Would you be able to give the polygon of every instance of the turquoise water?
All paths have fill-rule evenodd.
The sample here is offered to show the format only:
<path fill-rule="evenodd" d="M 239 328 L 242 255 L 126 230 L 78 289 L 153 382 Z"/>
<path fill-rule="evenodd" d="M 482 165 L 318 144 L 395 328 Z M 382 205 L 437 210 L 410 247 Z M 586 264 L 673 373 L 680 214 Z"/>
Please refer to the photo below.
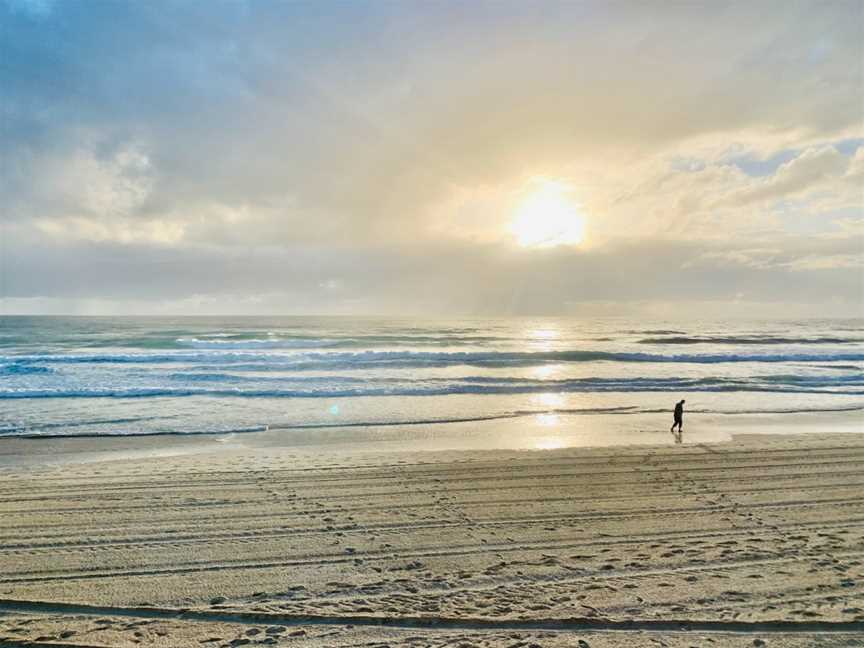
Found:
<path fill-rule="evenodd" d="M 370 427 L 435 425 L 460 429 L 473 421 L 523 421 L 547 427 L 586 425 L 591 416 L 614 422 L 617 434 L 665 428 L 672 404 L 681 397 L 687 399 L 687 421 L 751 419 L 755 416 L 794 417 L 809 412 L 860 412 L 864 404 L 864 320 L 761 322 L 634 322 L 630 320 L 524 319 L 426 321 L 334 318 L 89 318 L 3 317 L 0 321 L 0 436 L 17 436 L 239 433 L 270 428 L 314 436 L 319 429 L 340 429 L 345 439 Z"/>

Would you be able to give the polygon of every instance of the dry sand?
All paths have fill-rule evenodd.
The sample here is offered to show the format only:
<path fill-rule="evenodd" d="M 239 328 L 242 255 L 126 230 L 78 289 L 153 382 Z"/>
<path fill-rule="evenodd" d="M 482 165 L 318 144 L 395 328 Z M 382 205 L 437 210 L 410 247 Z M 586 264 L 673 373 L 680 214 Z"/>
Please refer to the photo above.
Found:
<path fill-rule="evenodd" d="M 238 448 L 196 442 L 193 452 L 157 453 L 151 441 L 113 443 L 127 455 L 93 454 L 96 442 L 85 442 L 84 462 L 46 461 L 68 456 L 75 442 L 2 441 L 0 454 L 0 646 L 504 646 L 508 647 L 737 646 L 864 646 L 864 436 L 849 435 L 743 437 L 718 445 L 513 451 L 344 454 L 262 446 Z"/>

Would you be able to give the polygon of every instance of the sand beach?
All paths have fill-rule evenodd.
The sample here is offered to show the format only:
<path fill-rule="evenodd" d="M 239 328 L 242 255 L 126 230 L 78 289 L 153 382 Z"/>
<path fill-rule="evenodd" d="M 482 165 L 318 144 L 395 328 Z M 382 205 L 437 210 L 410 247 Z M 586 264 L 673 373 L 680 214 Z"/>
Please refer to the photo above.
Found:
<path fill-rule="evenodd" d="M 0 0 L 0 648 L 727 648 L 864 648 L 864 0 L 737 1 L 520 0 Z"/>
<path fill-rule="evenodd" d="M 598 648 L 625 646 L 864 646 L 864 438 L 854 434 L 802 435 L 738 435 L 728 443 L 529 451 L 351 452 L 281 446 L 265 435 L 250 435 L 239 448 L 209 438 L 7 439 L 0 441 L 0 646 L 23 646 L 573 646 Z"/>

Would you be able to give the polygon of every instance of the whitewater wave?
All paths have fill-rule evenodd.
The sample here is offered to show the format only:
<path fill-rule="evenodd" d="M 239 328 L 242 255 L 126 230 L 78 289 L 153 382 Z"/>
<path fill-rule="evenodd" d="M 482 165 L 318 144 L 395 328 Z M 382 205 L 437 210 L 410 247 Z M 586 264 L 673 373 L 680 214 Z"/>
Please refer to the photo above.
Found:
<path fill-rule="evenodd" d="M 473 335 L 469 336 L 429 335 L 410 334 L 406 335 L 374 335 L 323 337 L 282 337 L 270 332 L 266 338 L 258 338 L 242 335 L 220 334 L 210 334 L 204 337 L 180 337 L 174 340 L 174 346 L 181 348 L 230 351 L 257 350 L 327 349 L 336 348 L 394 346 L 398 347 L 427 346 L 459 346 L 506 342 L 508 338 Z"/>
<path fill-rule="evenodd" d="M 0 376 L 30 375 L 37 374 L 49 374 L 54 373 L 54 370 L 48 367 L 38 365 L 34 365 L 25 363 L 14 362 L 12 363 L 0 365 Z"/>
<path fill-rule="evenodd" d="M 728 378 L 723 377 L 681 378 L 638 377 L 634 378 L 607 378 L 591 377 L 562 379 L 472 375 L 448 377 L 431 376 L 418 379 L 377 377 L 331 376 L 274 376 L 244 375 L 233 373 L 178 372 L 164 375 L 164 379 L 175 382 L 194 383 L 253 384 L 370 385 L 378 384 L 391 385 L 401 384 L 430 385 L 472 384 L 487 385 L 535 385 L 549 392 L 579 385 L 608 384 L 627 386 L 634 385 L 659 385 L 671 388 L 684 388 L 703 385 L 725 384 L 729 385 L 782 384 L 817 387 L 846 385 L 864 386 L 864 374 L 846 375 L 823 375 L 777 374 L 750 377 Z"/>
<path fill-rule="evenodd" d="M 215 386 L 173 386 L 53 388 L 22 388 L 0 389 L 0 399 L 73 398 L 233 397 L 252 398 L 330 398 L 391 396 L 426 396 L 552 393 L 631 392 L 759 392 L 864 395 L 864 391 L 854 387 L 864 387 L 864 379 L 853 377 L 839 381 L 798 377 L 792 380 L 774 380 L 707 378 L 690 379 L 672 378 L 601 379 L 595 378 L 553 381 L 527 380 L 496 381 L 483 379 L 443 381 L 427 380 L 412 382 L 369 381 L 355 387 L 345 386 L 344 382 L 321 382 L 312 387 L 280 388 L 265 386 L 231 387 L 226 384 Z"/>
<path fill-rule="evenodd" d="M 634 352 L 574 351 L 519 352 L 515 351 L 461 352 L 413 352 L 397 351 L 262 353 L 230 351 L 209 351 L 197 353 L 117 353 L 95 354 L 61 354 L 0 356 L 0 362 L 22 365 L 32 364 L 183 364 L 242 363 L 258 362 L 265 366 L 278 366 L 297 371 L 324 369 L 381 368 L 418 368 L 462 365 L 485 367 L 532 366 L 555 363 L 600 362 L 604 361 L 630 363 L 686 363 L 709 364 L 749 362 L 756 363 L 810 362 L 864 362 L 864 352 L 791 353 L 744 353 L 666 354 Z"/>
<path fill-rule="evenodd" d="M 706 344 L 733 345 L 775 345 L 788 344 L 807 345 L 836 344 L 840 345 L 862 343 L 864 339 L 860 338 L 830 337 L 791 337 L 762 335 L 744 336 L 685 336 L 658 337 L 651 337 L 638 340 L 640 344 L 665 345 L 683 345 Z"/>
<path fill-rule="evenodd" d="M 257 339 L 210 339 L 188 338 L 178 338 L 176 342 L 178 346 L 206 350 L 246 350 L 289 349 L 313 349 L 330 347 L 346 343 L 340 340 L 319 338 L 315 339 L 281 339 L 277 338 Z"/>

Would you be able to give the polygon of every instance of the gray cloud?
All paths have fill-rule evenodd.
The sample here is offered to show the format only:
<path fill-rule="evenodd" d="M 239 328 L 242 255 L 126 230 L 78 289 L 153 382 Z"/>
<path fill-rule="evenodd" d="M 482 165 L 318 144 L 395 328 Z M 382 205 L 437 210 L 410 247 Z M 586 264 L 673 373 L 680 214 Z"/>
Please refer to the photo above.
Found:
<path fill-rule="evenodd" d="M 309 310 L 429 308 L 456 312 L 571 309 L 582 300 L 726 299 L 746 283 L 759 295 L 852 299 L 861 279 L 851 262 L 861 249 L 859 230 L 842 230 L 840 219 L 859 218 L 863 202 L 856 186 L 862 148 L 850 159 L 831 144 L 862 133 L 860 108 L 864 92 L 860 3 L 669 5 L 665 3 L 444 3 L 401 5 L 389 3 L 174 3 L 0 3 L 0 88 L 0 176 L 3 295 L 17 299 L 175 300 L 198 295 L 267 294 L 277 312 L 301 302 Z M 508 197 L 531 176 L 556 177 L 575 185 L 588 216 L 589 242 L 582 250 L 515 250 L 506 240 Z M 772 202 L 796 200 L 822 224 L 819 233 L 844 238 L 845 251 L 820 252 L 815 239 L 793 244 Z M 754 179 L 722 162 L 731 144 L 763 157 L 792 147 L 803 152 L 765 179 Z M 683 157 L 702 161 L 698 170 L 674 169 L 671 161 Z M 753 250 L 773 250 L 780 261 L 763 264 Z M 794 293 L 786 283 L 797 258 L 799 275 Z M 679 268 L 694 258 L 683 278 Z"/>
<path fill-rule="evenodd" d="M 850 165 L 850 160 L 831 146 L 805 150 L 800 156 L 784 164 L 767 180 L 742 189 L 730 197 L 731 203 L 744 206 L 749 203 L 773 199 L 793 197 L 802 192 L 812 188 L 819 183 L 843 176 Z"/>
<path fill-rule="evenodd" d="M 471 245 L 349 249 L 335 256 L 331 248 L 283 247 L 226 250 L 222 248 L 176 249 L 96 244 L 73 246 L 36 245 L 19 254 L 13 250 L 4 261 L 6 294 L 10 297 L 134 299 L 156 303 L 194 297 L 211 299 L 222 294 L 241 302 L 244 297 L 266 302 L 264 310 L 281 309 L 304 312 L 341 313 L 357 308 L 365 314 L 383 313 L 554 314 L 579 311 L 579 303 L 608 300 L 657 302 L 730 301 L 743 292 L 749 299 L 780 304 L 794 285 L 794 302 L 821 302 L 828 296 L 854 309 L 864 287 L 862 272 L 849 272 L 847 260 L 861 253 L 850 240 L 822 240 L 815 248 L 802 240 L 787 243 L 785 250 L 755 249 L 731 250 L 724 246 L 666 241 L 619 244 L 594 253 L 560 249 L 549 253 L 517 251 L 504 247 Z"/>

